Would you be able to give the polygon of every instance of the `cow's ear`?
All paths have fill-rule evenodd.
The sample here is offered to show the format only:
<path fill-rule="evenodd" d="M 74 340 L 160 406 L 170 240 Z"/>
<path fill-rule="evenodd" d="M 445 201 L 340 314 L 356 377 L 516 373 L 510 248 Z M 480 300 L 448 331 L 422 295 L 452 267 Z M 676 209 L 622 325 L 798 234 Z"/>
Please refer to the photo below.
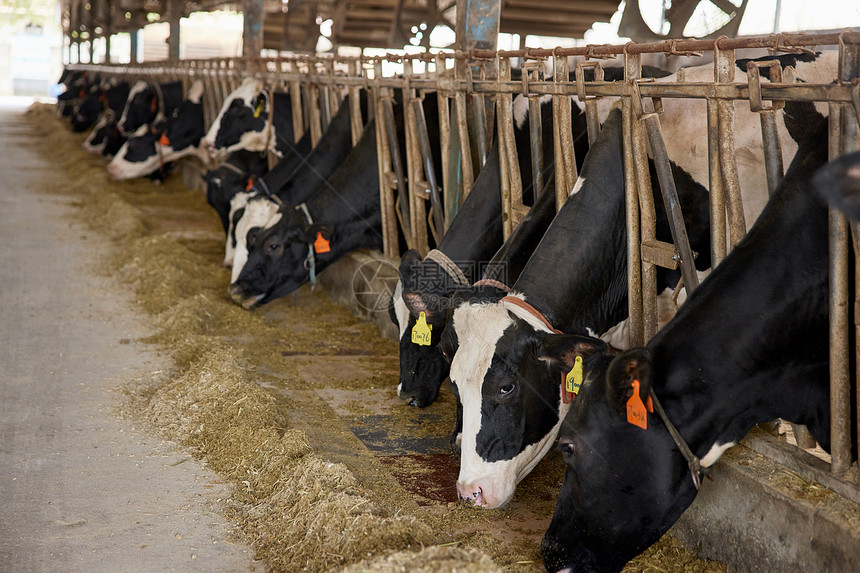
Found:
<path fill-rule="evenodd" d="M 413 284 L 413 275 L 412 266 L 422 261 L 422 258 L 419 252 L 415 249 L 408 249 L 402 256 L 398 271 L 402 282 L 404 283 L 404 286 Z"/>
<path fill-rule="evenodd" d="M 633 392 L 633 381 L 638 380 L 640 396 L 644 404 L 647 400 L 650 392 L 652 363 L 650 353 L 646 348 L 635 348 L 622 353 L 614 358 L 607 369 L 606 378 L 606 395 L 610 405 L 623 415 L 626 410 L 626 405 Z"/>
<path fill-rule="evenodd" d="M 331 229 L 328 225 L 320 223 L 313 223 L 302 229 L 300 236 L 301 241 L 313 246 L 315 253 L 319 255 L 330 252 L 332 247 L 331 240 Z"/>
<path fill-rule="evenodd" d="M 246 247 L 249 251 L 256 247 L 258 237 L 262 229 L 260 226 L 256 226 L 251 228 L 247 231 L 246 238 Z"/>
<path fill-rule="evenodd" d="M 607 348 L 606 343 L 597 338 L 572 334 L 545 334 L 539 343 L 538 358 L 546 362 L 556 371 L 566 373 L 571 371 L 575 364 L 577 357 L 584 359 L 593 354 L 605 352 Z"/>

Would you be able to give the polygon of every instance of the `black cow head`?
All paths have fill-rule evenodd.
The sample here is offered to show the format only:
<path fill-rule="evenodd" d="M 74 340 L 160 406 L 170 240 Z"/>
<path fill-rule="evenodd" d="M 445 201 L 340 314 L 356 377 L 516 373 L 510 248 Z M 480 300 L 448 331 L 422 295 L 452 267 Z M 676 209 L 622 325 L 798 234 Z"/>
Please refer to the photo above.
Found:
<path fill-rule="evenodd" d="M 270 101 L 266 91 L 262 91 L 262 83 L 259 79 L 249 78 L 226 99 L 218 116 L 204 138 L 204 143 L 212 155 L 220 155 L 240 149 L 263 151 L 266 147 Z M 270 146 L 275 141 L 270 141 Z"/>
<path fill-rule="evenodd" d="M 99 115 L 105 106 L 106 98 L 105 92 L 99 85 L 93 85 L 89 90 L 85 96 L 74 104 L 73 111 L 71 118 L 71 124 L 75 132 L 81 132 L 91 127 L 96 121 Z"/>
<path fill-rule="evenodd" d="M 144 125 L 152 123 L 155 119 L 159 110 L 157 94 L 150 84 L 140 79 L 130 90 L 127 102 L 121 118 L 118 124 L 119 130 L 126 136 L 137 131 Z"/>
<path fill-rule="evenodd" d="M 205 131 L 202 105 L 200 101 L 203 84 L 197 81 L 189 92 L 189 98 L 172 110 L 167 118 L 154 124 L 148 129 L 143 127 L 128 139 L 125 146 L 118 152 L 108 167 L 109 174 L 118 179 L 125 179 L 149 175 L 166 164 L 194 152 Z"/>
<path fill-rule="evenodd" d="M 663 425 L 656 416 L 647 413 L 647 430 L 627 421 L 627 402 L 633 395 L 634 381 L 638 381 L 640 399 L 647 404 L 651 380 L 652 363 L 646 349 L 633 349 L 614 358 L 599 355 L 588 357 L 588 350 L 567 350 L 567 336 L 561 335 L 550 353 L 554 359 L 569 363 L 571 356 L 582 355 L 591 366 L 585 382 L 560 430 L 558 443 L 566 465 L 566 473 L 553 518 L 541 545 L 546 569 L 553 572 L 569 568 L 575 571 L 611 572 L 620 571 L 627 562 L 660 538 L 692 501 L 696 492 L 687 464 Z"/>
<path fill-rule="evenodd" d="M 403 255 L 399 270 L 400 280 L 393 296 L 391 308 L 392 320 L 398 325 L 400 333 L 400 382 L 397 395 L 411 405 L 424 408 L 435 401 L 442 383 L 448 375 L 449 367 L 448 362 L 437 347 L 445 330 L 449 317 L 452 293 L 455 287 L 446 273 L 435 263 L 423 264 L 419 252 L 410 249 Z M 425 333 L 429 328 L 429 338 L 417 337 L 413 340 L 413 331 L 417 328 Z"/>
<path fill-rule="evenodd" d="M 290 205 L 283 205 L 265 227 L 250 230 L 247 237 L 248 258 L 238 277 L 229 287 L 229 295 L 234 302 L 247 309 L 266 303 L 296 289 L 309 280 L 309 270 L 306 266 L 310 246 L 314 243 L 320 233 L 324 238 L 329 238 L 329 229 L 325 224 L 308 224 L 302 214 Z M 316 255 L 318 259 L 328 255 Z"/>
<path fill-rule="evenodd" d="M 241 192 L 247 190 L 255 177 L 265 174 L 268 169 L 268 161 L 265 153 L 240 150 L 230 155 L 224 163 L 215 169 L 207 170 L 204 176 L 207 183 L 207 201 L 217 212 L 226 233 L 228 230 L 230 222 L 229 216 L 231 199 Z"/>

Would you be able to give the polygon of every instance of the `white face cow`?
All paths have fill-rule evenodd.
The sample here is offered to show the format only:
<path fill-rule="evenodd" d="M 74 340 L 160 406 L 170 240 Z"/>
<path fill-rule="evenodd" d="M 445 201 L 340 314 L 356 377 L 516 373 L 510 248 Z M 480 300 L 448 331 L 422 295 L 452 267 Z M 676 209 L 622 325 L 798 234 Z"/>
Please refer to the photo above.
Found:
<path fill-rule="evenodd" d="M 246 78 L 239 87 L 226 98 L 218 115 L 201 143 L 213 159 L 221 158 L 234 151 L 241 149 L 253 151 L 264 151 L 270 148 L 274 151 L 276 143 L 269 117 L 270 102 L 268 92 L 264 91 L 262 81 L 254 78 Z"/>
<path fill-rule="evenodd" d="M 237 280 L 248 259 L 248 233 L 253 229 L 266 229 L 277 223 L 280 219 L 277 204 L 265 196 L 246 193 L 239 193 L 231 202 L 230 230 L 228 234 L 224 265 L 232 268 L 231 277 L 231 283 Z"/>

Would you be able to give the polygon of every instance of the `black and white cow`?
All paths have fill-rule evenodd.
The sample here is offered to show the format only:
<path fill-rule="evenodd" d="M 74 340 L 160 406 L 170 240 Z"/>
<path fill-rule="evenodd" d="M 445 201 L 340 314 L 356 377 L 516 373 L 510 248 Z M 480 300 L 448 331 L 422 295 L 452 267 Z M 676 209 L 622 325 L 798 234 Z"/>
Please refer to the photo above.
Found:
<path fill-rule="evenodd" d="M 144 80 L 138 80 L 131 89 L 124 109 L 117 125 L 118 129 L 124 136 L 128 137 L 138 133 L 141 127 L 151 125 L 159 119 L 167 116 L 182 103 L 183 89 L 181 82 L 169 82 L 156 85 Z"/>
<path fill-rule="evenodd" d="M 202 100 L 204 87 L 201 80 L 197 80 L 192 85 L 185 100 L 179 105 L 171 108 L 171 104 L 167 103 L 166 117 L 152 125 L 141 134 L 130 137 L 113 158 L 107 168 L 111 176 L 120 180 L 149 175 L 168 163 L 198 152 L 198 145 L 205 132 Z"/>
<path fill-rule="evenodd" d="M 107 77 L 91 87 L 85 97 L 79 100 L 74 104 L 71 119 L 72 128 L 76 132 L 81 132 L 91 128 L 106 111 L 111 108 L 111 97 L 114 101 L 121 99 L 124 103 L 128 96 L 129 90 L 129 83 L 116 77 Z"/>
<path fill-rule="evenodd" d="M 240 192 L 231 199 L 228 234 L 225 250 L 225 266 L 232 267 L 231 282 L 237 279 L 247 258 L 246 236 L 250 229 L 263 226 L 277 211 L 278 205 L 269 199 L 268 195 L 276 195 L 284 204 L 297 205 L 304 202 L 320 189 L 331 175 L 340 167 L 352 149 L 352 141 L 349 106 L 341 106 L 312 151 L 293 168 L 295 154 L 283 159 L 248 192 Z M 360 104 L 363 124 L 367 116 L 367 94 L 361 93 Z"/>
<path fill-rule="evenodd" d="M 129 83 L 123 80 L 110 87 L 105 91 L 99 115 L 84 143 L 83 148 L 90 152 L 101 153 L 105 147 L 111 133 L 116 130 L 116 124 L 127 102 L 130 91 Z"/>
<path fill-rule="evenodd" d="M 382 248 L 381 221 L 375 126 L 372 121 L 365 129 L 359 142 L 340 167 L 328 180 L 322 188 L 305 202 L 311 221 L 297 208 L 285 205 L 259 232 L 248 235 L 248 260 L 237 279 L 230 286 L 229 293 L 233 301 L 247 309 L 263 304 L 293 291 L 310 280 L 310 271 L 305 265 L 305 261 L 310 261 L 309 247 L 317 241 L 327 240 L 330 244 L 327 251 L 315 255 L 315 267 L 318 272 L 356 248 L 377 249 Z M 434 158 L 438 172 L 440 161 L 438 154 L 438 114 L 435 94 L 427 94 L 423 101 Z M 396 129 L 402 146 L 404 129 L 402 122 L 402 113 L 395 113 Z"/>
<path fill-rule="evenodd" d="M 708 468 L 755 424 L 779 418 L 806 425 L 825 450 L 829 446 L 828 240 L 826 204 L 809 188 L 812 175 L 826 160 L 826 131 L 822 128 L 813 142 L 803 143 L 785 178 L 746 238 L 740 243 L 691 296 L 674 319 L 645 346 L 614 356 L 601 352 L 601 342 L 571 335 L 539 334 L 533 347 L 555 377 L 570 370 L 578 356 L 584 360 L 585 381 L 560 431 L 559 446 L 568 467 L 553 519 L 541 545 L 546 567 L 550 571 L 620 572 L 625 563 L 658 539 L 675 522 L 697 494 L 688 463 L 669 434 L 663 421 L 646 408 L 653 394 L 703 467 Z M 633 396 L 635 385 L 643 405 Z"/>
<path fill-rule="evenodd" d="M 414 406 L 426 407 L 435 401 L 442 383 L 448 376 L 449 364 L 438 348 L 438 343 L 449 321 L 452 295 L 464 287 L 432 256 L 422 260 L 417 251 L 410 250 L 403 255 L 399 270 L 400 278 L 392 298 L 391 317 L 399 329 L 400 349 L 400 378 L 397 396 Z M 494 141 L 494 146 L 469 195 L 436 249 L 459 267 L 469 285 L 482 277 L 483 268 L 502 244 L 500 170 L 497 145 Z M 530 204 L 534 195 L 529 139 L 528 99 L 518 95 L 514 102 L 514 132 L 524 196 Z M 541 102 L 545 178 L 551 175 L 553 166 L 552 149 L 552 103 L 549 99 Z M 587 148 L 584 116 L 575 112 L 573 128 L 579 167 Z M 411 334 L 422 312 L 431 332 L 429 343 L 413 343 Z M 512 284 L 519 275 L 508 273 L 502 280 Z M 554 189 L 546 191 L 554 196 Z M 541 237 L 545 228 L 539 230 Z"/>
<path fill-rule="evenodd" d="M 204 138 L 202 144 L 214 158 L 222 157 L 231 152 L 240 149 L 255 151 L 271 151 L 280 157 L 285 157 L 289 154 L 296 153 L 303 157 L 310 151 L 310 139 L 302 138 L 299 142 L 295 142 L 292 121 L 292 105 L 290 95 L 285 92 L 272 92 L 263 89 L 262 81 L 255 78 L 246 78 L 239 87 L 226 98 L 219 113 Z"/>
<path fill-rule="evenodd" d="M 454 311 L 455 340 L 465 341 L 452 360 L 451 379 L 458 388 L 463 407 L 461 470 L 457 488 L 462 497 L 484 507 L 495 507 L 511 498 L 516 485 L 545 454 L 569 405 L 561 402 L 560 389 L 528 351 L 528 340 L 545 325 L 516 304 L 523 297 L 547 316 L 551 324 L 567 333 L 581 332 L 600 337 L 617 348 L 629 348 L 626 318 L 626 251 L 616 242 L 626 238 L 622 204 L 614 203 L 616 218 L 601 232 L 594 223 L 609 213 L 592 210 L 607 203 L 604 196 L 599 203 L 581 208 L 593 215 L 561 233 L 553 251 L 545 239 L 537 252 L 547 253 L 543 261 L 534 257 L 519 281 L 525 281 L 518 294 L 499 304 L 467 305 Z M 664 134 L 679 191 L 695 192 L 696 199 L 681 199 L 688 228 L 696 228 L 700 239 L 690 236 L 693 250 L 700 254 L 695 264 L 700 271 L 708 267 L 707 198 L 703 184 L 707 182 L 706 154 L 704 102 L 665 102 L 663 117 Z M 736 146 L 747 220 L 757 215 L 759 198 L 768 196 L 761 163 L 762 149 L 759 123 L 746 104 L 736 106 Z M 611 151 L 608 160 L 592 161 L 590 177 L 584 172 L 573 191 L 598 186 L 601 194 L 623 189 L 620 151 Z M 783 153 L 792 153 L 798 146 L 791 134 L 817 114 L 812 106 L 789 104 L 777 118 Z M 505 408 L 490 407 L 496 392 L 508 392 L 511 375 L 520 377 L 522 391 L 504 400 Z M 711 65 L 687 70 L 687 81 L 705 81 L 714 70 Z M 571 277 L 561 290 L 554 281 L 563 267 Z M 824 57 L 817 61 L 823 68 L 835 74 L 835 59 Z M 673 284 L 662 269 L 657 270 L 660 289 Z M 663 324 L 675 309 L 669 304 L 658 310 Z M 809 78 L 823 78 L 821 70 L 813 66 L 804 68 Z M 658 221 L 658 233 L 671 242 L 664 222 Z M 661 195 L 655 193 L 658 217 L 663 215 Z M 565 224 L 557 217 L 550 229 Z M 759 157 L 755 170 L 747 162 Z M 701 180 L 681 166 L 690 166 Z M 809 64 L 793 56 L 790 62 Z M 652 187 L 658 189 L 652 168 Z"/>
<path fill-rule="evenodd" d="M 627 266 L 624 176 L 619 166 L 623 160 L 620 110 L 611 113 L 585 160 L 582 172 L 566 204 L 559 211 L 510 293 L 499 302 L 476 304 L 472 301 L 453 310 L 453 329 L 447 329 L 443 349 L 451 356 L 451 348 L 459 344 L 451 363 L 451 381 L 456 387 L 463 409 L 460 476 L 457 484 L 459 496 L 483 507 L 497 507 L 510 500 L 516 485 L 548 451 L 569 404 L 564 402 L 558 377 L 549 372 L 545 363 L 532 351 L 535 339 L 551 329 L 545 322 L 520 306 L 524 301 L 536 308 L 550 324 L 564 332 L 612 336 L 627 317 Z M 695 263 L 701 271 L 709 266 L 709 224 L 707 191 L 675 166 L 674 175 L 693 250 L 702 253 Z M 660 240 L 672 241 L 655 176 L 653 179 L 658 218 L 657 235 Z M 678 271 L 662 271 L 657 278 L 659 290 L 674 286 L 679 277 Z"/>
<path fill-rule="evenodd" d="M 77 101 L 85 97 L 92 82 L 89 72 L 64 69 L 58 82 L 58 84 L 64 87 L 64 91 L 57 96 L 57 111 L 60 116 L 64 117 L 68 117 L 72 115 L 74 106 Z"/>
<path fill-rule="evenodd" d="M 204 177 L 207 183 L 207 203 L 213 207 L 218 215 L 226 234 L 229 230 L 230 202 L 237 193 L 250 189 L 255 179 L 268 172 L 268 158 L 266 153 L 244 150 L 239 150 L 232 153 L 216 168 L 207 171 Z"/>

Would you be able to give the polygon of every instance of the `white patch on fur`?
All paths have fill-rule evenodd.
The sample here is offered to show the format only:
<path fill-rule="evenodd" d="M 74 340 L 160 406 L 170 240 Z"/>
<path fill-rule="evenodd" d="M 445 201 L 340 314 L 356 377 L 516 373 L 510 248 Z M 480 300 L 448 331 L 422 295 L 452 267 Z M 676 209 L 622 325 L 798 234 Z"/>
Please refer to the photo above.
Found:
<path fill-rule="evenodd" d="M 586 182 L 586 178 L 580 175 L 577 179 L 569 195 L 569 197 L 577 194 L 582 188 Z"/>
<path fill-rule="evenodd" d="M 196 80 L 192 85 L 188 92 L 187 99 L 188 100 L 195 104 L 200 104 L 203 94 L 204 90 L 204 86 L 202 80 Z"/>
<path fill-rule="evenodd" d="M 129 107 L 135 96 L 146 89 L 149 84 L 143 80 L 138 80 L 130 90 L 126 103 L 119 121 L 117 124 L 118 129 L 122 132 L 126 123 Z"/>
<path fill-rule="evenodd" d="M 518 129 L 522 129 L 527 118 L 528 118 L 529 106 L 529 102 L 528 98 L 519 93 L 513 100 L 512 108 L 512 113 L 516 128 Z M 539 98 L 539 102 L 542 104 L 551 101 L 552 97 L 551 95 L 544 95 Z"/>
<path fill-rule="evenodd" d="M 456 383 L 463 407 L 463 425 L 461 437 L 461 462 L 458 483 L 458 490 L 463 498 L 473 498 L 471 491 L 482 492 L 476 503 L 485 508 L 499 507 L 511 498 L 518 482 L 530 472 L 550 448 L 569 406 L 562 404 L 559 421 L 545 438 L 527 447 L 513 459 L 486 463 L 477 453 L 477 438 L 481 425 L 482 384 L 489 368 L 498 342 L 505 330 L 514 323 L 509 312 L 514 312 L 536 328 L 546 331 L 546 327 L 533 317 L 520 315 L 521 309 L 505 302 L 479 305 L 462 305 L 454 311 L 453 322 L 460 344 L 451 364 L 451 381 Z"/>
<path fill-rule="evenodd" d="M 268 228 L 272 225 L 271 221 L 275 219 L 280 220 L 281 216 L 278 212 L 278 205 L 265 197 L 255 197 L 247 201 L 244 214 L 237 224 L 235 233 L 236 237 L 236 245 L 233 260 L 231 275 L 231 284 L 237 280 L 248 259 L 247 234 L 252 227 L 263 227 Z"/>
<path fill-rule="evenodd" d="M 398 280 L 392 299 L 395 316 L 397 320 L 399 332 L 398 340 L 402 340 L 407 328 L 410 315 L 409 309 L 402 297 L 403 288 L 402 281 Z M 400 390 L 398 386 L 398 396 Z"/>
<path fill-rule="evenodd" d="M 92 142 L 99 130 L 106 126 L 111 121 L 112 113 L 102 113 L 90 132 L 82 145 L 85 150 L 95 153 L 101 153 L 105 146 L 108 138 L 104 137 L 101 143 L 94 146 Z"/>
<path fill-rule="evenodd" d="M 207 133 L 201 141 L 201 145 L 214 151 L 221 155 L 225 155 L 236 149 L 263 150 L 263 144 L 257 149 L 242 147 L 241 143 L 228 148 L 215 150 L 215 140 L 220 129 L 222 117 L 235 99 L 242 99 L 251 108 L 255 97 L 262 91 L 262 80 L 251 77 L 247 77 L 238 88 L 231 93 L 224 101 L 218 114 Z"/>
<path fill-rule="evenodd" d="M 231 197 L 230 205 L 225 253 L 225 258 L 223 263 L 225 267 L 232 267 L 235 250 L 233 242 L 234 230 L 234 225 L 233 218 L 235 213 L 246 205 L 251 196 L 251 192 L 242 191 Z"/>
<path fill-rule="evenodd" d="M 728 449 L 736 445 L 736 442 L 727 442 L 729 443 L 719 444 L 715 443 L 704 457 L 700 461 L 702 466 L 709 467 L 713 465 L 723 454 Z"/>

